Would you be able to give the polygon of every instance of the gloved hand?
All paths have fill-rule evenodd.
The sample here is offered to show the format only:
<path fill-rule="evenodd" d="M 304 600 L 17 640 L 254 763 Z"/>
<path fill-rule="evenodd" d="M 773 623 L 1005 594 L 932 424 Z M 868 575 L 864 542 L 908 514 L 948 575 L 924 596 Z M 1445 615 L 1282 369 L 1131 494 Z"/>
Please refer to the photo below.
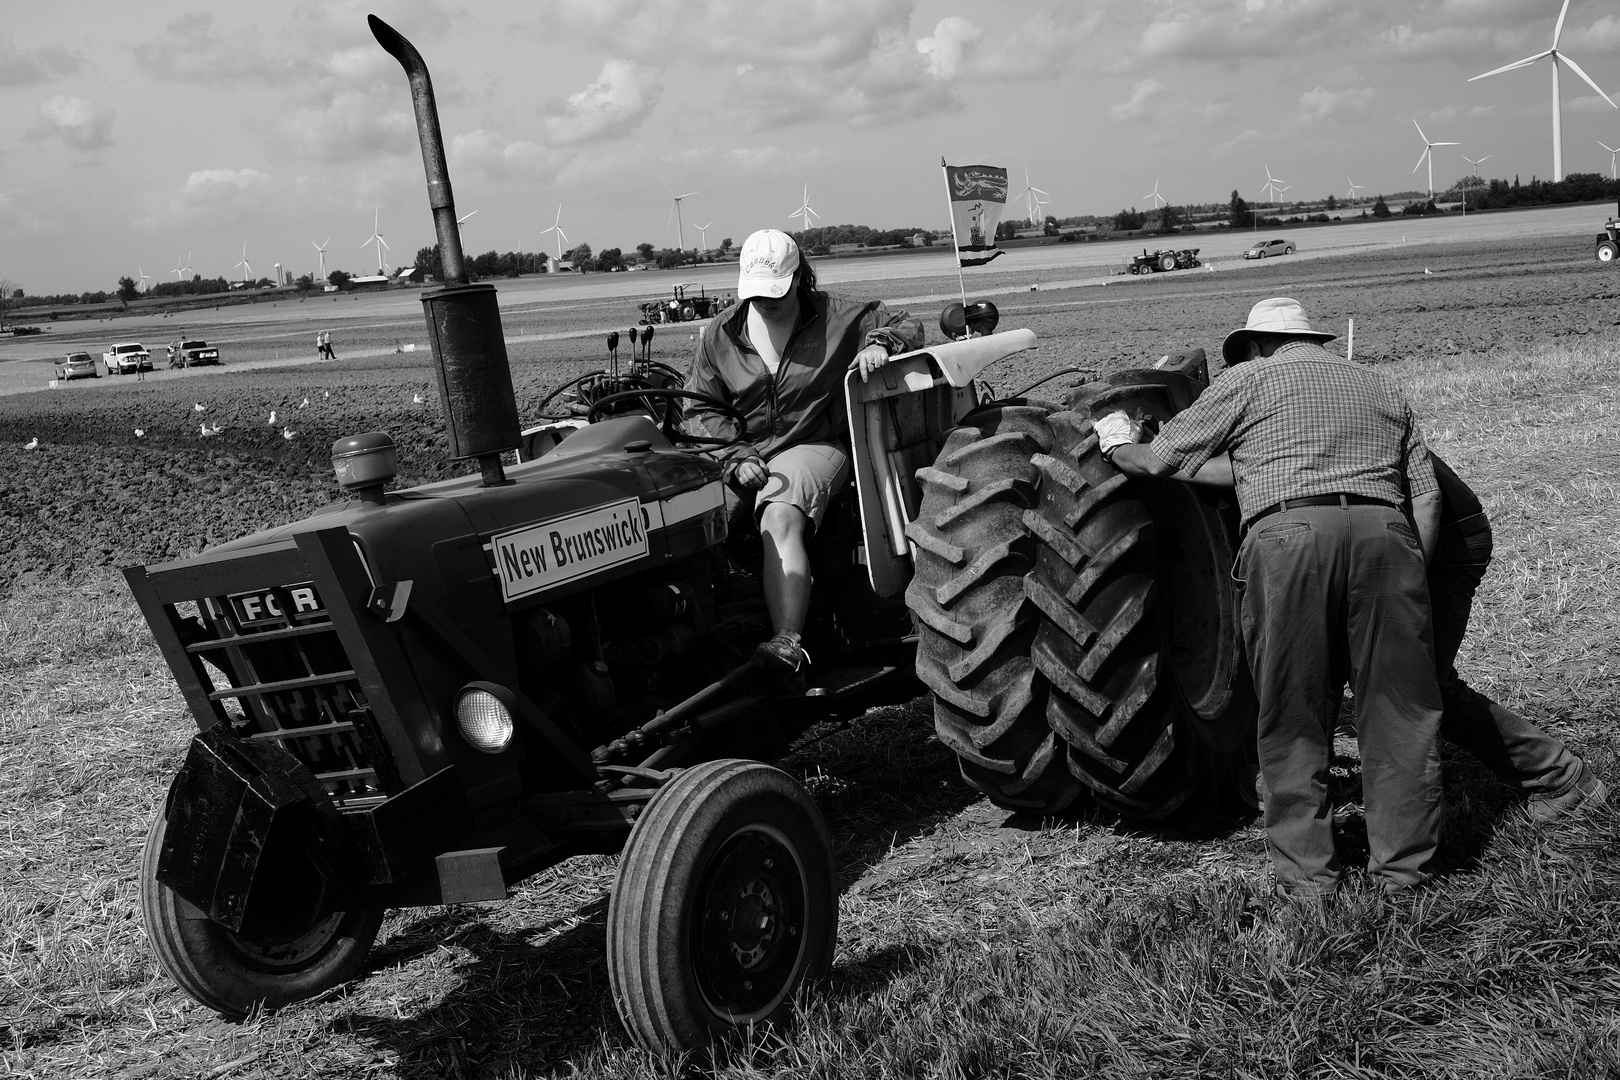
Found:
<path fill-rule="evenodd" d="M 1105 459 L 1110 459 L 1114 450 L 1123 445 L 1140 442 L 1146 431 L 1122 410 L 1117 410 L 1094 420 L 1094 429 L 1098 436 L 1100 452 Z"/>

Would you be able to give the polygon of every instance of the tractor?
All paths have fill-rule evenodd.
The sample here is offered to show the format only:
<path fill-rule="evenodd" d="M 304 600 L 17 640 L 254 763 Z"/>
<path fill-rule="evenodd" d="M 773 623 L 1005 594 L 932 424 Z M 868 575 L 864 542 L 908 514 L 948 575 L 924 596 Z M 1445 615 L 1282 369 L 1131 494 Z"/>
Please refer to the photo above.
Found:
<path fill-rule="evenodd" d="M 671 299 L 646 302 L 639 305 L 640 323 L 645 324 L 691 321 L 709 318 L 717 314 L 727 305 L 724 297 L 709 297 L 701 286 L 697 286 L 699 294 L 692 296 L 687 291 L 694 287 L 691 283 L 673 286 Z"/>
<path fill-rule="evenodd" d="M 408 40 L 373 16 L 370 29 L 410 79 L 446 285 L 422 295 L 452 456 L 477 463 L 477 474 L 395 491 L 396 448 L 385 432 L 356 433 L 333 446 L 334 473 L 347 498 L 319 513 L 170 563 L 125 568 L 125 577 L 199 728 L 148 835 L 139 883 L 145 929 L 163 969 L 194 999 L 231 1018 L 309 998 L 357 975 L 388 908 L 501 900 L 516 883 L 578 854 L 620 852 L 607 919 L 608 976 L 617 1012 L 636 1041 L 658 1051 L 687 1051 L 784 1018 L 797 993 L 829 972 L 838 922 L 837 882 L 826 825 L 804 786 L 769 763 L 810 727 L 931 692 L 937 736 L 957 755 L 964 779 L 1002 807 L 1051 815 L 1086 799 L 1136 819 L 1159 819 L 1234 798 L 1252 778 L 1254 706 L 1236 649 L 1236 597 L 1227 571 L 1237 533 L 1234 507 L 1191 487 L 1140 488 L 1099 456 L 1092 416 L 1123 407 L 1151 426 L 1187 406 L 1208 380 L 1201 350 L 1074 388 L 1062 404 L 1029 395 L 986 401 L 977 377 L 989 364 L 1035 346 L 1030 330 L 991 333 L 895 357 L 868 380 L 845 379 L 854 480 L 833 504 L 811 547 L 814 587 L 805 647 L 816 660 L 802 681 L 761 670 L 751 649 L 772 632 L 762 598 L 760 539 L 727 519 L 715 438 L 682 424 L 683 406 L 731 407 L 669 385 L 671 372 L 635 365 L 557 389 L 585 412 L 559 406 L 528 429 L 519 423 L 493 285 L 468 283 L 427 66 Z"/>
<path fill-rule="evenodd" d="M 1605 223 L 1603 232 L 1597 235 L 1595 241 L 1595 258 L 1599 263 L 1610 264 L 1620 258 L 1620 219 L 1611 216 Z"/>
<path fill-rule="evenodd" d="M 1159 249 L 1150 254 L 1144 249 L 1141 256 L 1131 255 L 1131 262 L 1126 268 L 1127 273 L 1136 275 L 1194 267 L 1202 265 L 1198 257 L 1199 249 Z"/>

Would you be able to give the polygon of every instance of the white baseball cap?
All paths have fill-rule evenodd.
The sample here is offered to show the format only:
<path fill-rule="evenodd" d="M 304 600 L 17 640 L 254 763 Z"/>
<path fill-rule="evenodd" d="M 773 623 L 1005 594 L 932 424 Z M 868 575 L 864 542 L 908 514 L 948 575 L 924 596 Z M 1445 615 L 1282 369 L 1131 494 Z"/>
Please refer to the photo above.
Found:
<path fill-rule="evenodd" d="M 786 294 L 791 286 L 794 274 L 800 266 L 800 251 L 794 240 L 784 232 L 773 229 L 763 229 L 752 233 L 742 245 L 739 262 L 738 301 L 755 297 L 778 298 Z"/>

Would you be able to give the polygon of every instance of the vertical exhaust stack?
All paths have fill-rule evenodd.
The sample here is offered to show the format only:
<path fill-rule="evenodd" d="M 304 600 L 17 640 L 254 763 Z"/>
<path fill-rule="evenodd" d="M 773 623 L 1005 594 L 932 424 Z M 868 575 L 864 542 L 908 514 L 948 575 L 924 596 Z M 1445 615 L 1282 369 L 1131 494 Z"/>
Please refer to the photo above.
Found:
<path fill-rule="evenodd" d="M 495 288 L 486 284 L 469 284 L 459 233 L 432 84 L 426 65 L 417 48 L 386 23 L 371 14 L 367 20 L 375 38 L 401 65 L 409 79 L 439 251 L 446 285 L 423 294 L 422 299 L 450 443 L 452 459 L 478 458 L 486 487 L 506 482 L 500 454 L 520 446 L 520 428 Z"/>

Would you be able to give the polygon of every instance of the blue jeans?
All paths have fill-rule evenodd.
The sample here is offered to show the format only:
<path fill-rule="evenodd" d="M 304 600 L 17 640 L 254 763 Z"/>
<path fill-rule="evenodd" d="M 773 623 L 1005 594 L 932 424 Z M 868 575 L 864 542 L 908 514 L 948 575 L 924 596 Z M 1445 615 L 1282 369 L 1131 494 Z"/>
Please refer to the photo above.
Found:
<path fill-rule="evenodd" d="M 1279 887 L 1291 895 L 1331 894 L 1343 875 L 1334 847 L 1327 787 L 1334 727 L 1346 672 L 1355 696 L 1370 855 L 1367 872 L 1390 890 L 1427 881 L 1441 821 L 1441 776 L 1438 742 L 1442 708 L 1436 677 L 1424 559 L 1411 525 L 1399 510 L 1378 506 L 1329 506 L 1292 509 L 1264 517 L 1245 535 L 1235 571 L 1242 588 L 1242 628 L 1259 705 L 1258 738 L 1260 769 L 1267 792 L 1265 819 L 1268 847 Z"/>

